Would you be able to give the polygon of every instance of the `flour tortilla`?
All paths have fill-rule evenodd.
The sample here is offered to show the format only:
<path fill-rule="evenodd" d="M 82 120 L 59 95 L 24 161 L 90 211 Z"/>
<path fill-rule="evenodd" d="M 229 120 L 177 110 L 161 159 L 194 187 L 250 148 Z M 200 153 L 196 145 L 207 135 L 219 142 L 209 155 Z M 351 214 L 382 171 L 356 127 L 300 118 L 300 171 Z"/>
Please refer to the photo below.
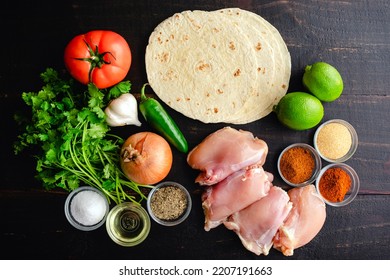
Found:
<path fill-rule="evenodd" d="M 268 101 L 269 106 L 264 109 L 264 111 L 260 111 L 255 105 L 259 96 L 247 100 L 246 105 L 242 107 L 241 112 L 242 120 L 236 118 L 235 123 L 248 123 L 262 118 L 269 114 L 272 110 L 273 106 L 277 104 L 286 93 L 291 73 L 291 59 L 286 45 L 277 29 L 266 20 L 254 13 L 250 12 L 241 12 L 236 9 L 226 9 L 222 11 L 237 20 L 241 20 L 243 29 L 247 31 L 246 33 L 252 41 L 251 44 L 254 45 L 258 42 L 263 42 L 266 44 L 262 44 L 262 51 L 257 52 L 258 63 L 259 67 L 264 66 L 261 71 L 272 71 L 272 77 L 267 80 L 263 79 L 260 84 L 262 86 L 257 90 L 265 92 L 268 100 L 261 103 L 265 106 Z M 264 65 L 264 55 L 268 54 L 264 52 L 268 46 L 273 51 L 274 63 L 271 67 L 266 68 L 267 65 Z"/>
<path fill-rule="evenodd" d="M 146 70 L 149 83 L 159 98 L 171 107 L 188 117 L 207 123 L 217 123 L 222 122 L 236 124 L 248 123 L 259 119 L 269 114 L 274 106 L 286 93 L 290 77 L 291 65 L 290 55 L 284 42 L 278 31 L 268 22 L 256 14 L 236 8 L 208 12 L 204 11 L 186 11 L 176 14 L 160 23 L 150 36 L 145 56 Z"/>

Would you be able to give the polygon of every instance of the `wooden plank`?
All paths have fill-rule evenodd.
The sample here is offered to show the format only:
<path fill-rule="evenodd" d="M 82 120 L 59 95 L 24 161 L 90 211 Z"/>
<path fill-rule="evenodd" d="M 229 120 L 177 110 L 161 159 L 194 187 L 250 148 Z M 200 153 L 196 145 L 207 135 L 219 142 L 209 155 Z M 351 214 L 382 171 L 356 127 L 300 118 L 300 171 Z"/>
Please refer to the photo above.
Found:
<path fill-rule="evenodd" d="M 389 121 L 390 89 L 390 7 L 387 0 L 367 1 L 358 0 L 336 1 L 228 1 L 213 3 L 209 1 L 135 1 L 116 0 L 110 1 L 77 1 L 65 1 L 11 2 L 0 10 L 0 17 L 4 26 L 3 35 L 10 43 L 0 45 L 3 66 L 0 71 L 0 111 L 2 116 L 1 158 L 6 165 L 1 169 L 0 210 L 3 218 L 0 233 L 0 245 L 6 249 L 12 243 L 12 250 L 1 249 L 0 257 L 10 259 L 33 258 L 85 259 L 292 259 L 390 259 L 390 206 L 390 126 Z M 185 155 L 174 150 L 174 167 L 166 179 L 178 181 L 188 187 L 193 197 L 194 205 L 189 219 L 183 224 L 170 229 L 153 223 L 149 238 L 139 246 L 130 249 L 120 247 L 112 242 L 103 228 L 88 233 L 75 230 L 65 219 L 63 205 L 67 194 L 61 190 L 46 192 L 35 178 L 35 162 L 29 153 L 15 157 L 11 147 L 19 132 L 13 118 L 14 112 L 27 110 L 20 97 L 22 92 L 39 90 L 42 85 L 38 75 L 48 66 L 64 71 L 62 56 L 65 45 L 74 35 L 95 29 L 112 29 L 123 35 L 132 47 L 133 63 L 127 78 L 133 83 L 133 92 L 138 92 L 146 79 L 144 55 L 149 35 L 161 21 L 177 12 L 189 9 L 213 10 L 233 6 L 254 11 L 276 26 L 287 43 L 292 59 L 292 72 L 289 91 L 304 91 L 301 80 L 305 65 L 321 60 L 326 61 L 336 66 L 344 78 L 345 88 L 343 95 L 335 102 L 326 104 L 324 121 L 334 118 L 345 119 L 355 126 L 359 137 L 358 151 L 347 163 L 356 169 L 361 179 L 361 191 L 354 202 L 343 208 L 327 208 L 328 217 L 323 229 L 311 243 L 296 251 L 293 257 L 286 258 L 274 250 L 266 257 L 257 257 L 243 248 L 237 236 L 223 227 L 207 232 L 203 230 L 203 214 L 200 201 L 201 188 L 193 182 L 198 172 L 188 167 Z M 288 189 L 277 173 L 276 161 L 283 148 L 294 142 L 312 143 L 315 129 L 304 131 L 292 131 L 282 126 L 273 113 L 260 121 L 235 127 L 251 131 L 269 144 L 269 153 L 264 168 L 275 175 L 275 184 Z M 166 108 L 185 133 L 191 149 L 208 135 L 227 124 L 203 124 Z M 113 132 L 124 138 L 140 130 L 151 130 L 145 122 L 141 128 L 133 127 L 114 128 Z"/>
<path fill-rule="evenodd" d="M 201 204 L 195 202 L 199 196 L 193 194 L 195 205 L 189 219 L 182 224 L 174 227 L 164 227 L 154 223 L 147 241 L 138 246 L 131 248 L 123 248 L 110 241 L 104 227 L 92 232 L 84 232 L 76 230 L 65 220 L 63 209 L 66 195 L 61 193 L 39 192 L 9 192 L 0 194 L 0 211 L 7 226 L 1 230 L 0 246 L 7 249 L 7 244 L 13 244 L 12 250 L 0 250 L 0 258 L 19 259 L 23 251 L 23 259 L 70 259 L 75 258 L 104 259 L 245 259 L 390 259 L 390 196 L 377 195 L 363 196 L 359 197 L 351 204 L 342 208 L 327 207 L 327 218 L 323 228 L 313 241 L 305 246 L 296 250 L 294 256 L 287 258 L 277 251 L 272 249 L 268 256 L 257 256 L 245 249 L 236 235 L 222 226 L 207 232 L 202 229 L 203 220 L 199 213 Z"/>

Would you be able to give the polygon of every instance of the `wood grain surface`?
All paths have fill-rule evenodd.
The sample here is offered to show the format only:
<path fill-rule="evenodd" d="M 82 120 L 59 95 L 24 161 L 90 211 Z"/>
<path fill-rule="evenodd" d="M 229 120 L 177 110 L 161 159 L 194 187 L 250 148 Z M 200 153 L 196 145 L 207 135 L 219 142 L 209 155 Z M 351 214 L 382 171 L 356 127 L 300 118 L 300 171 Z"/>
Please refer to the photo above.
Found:
<path fill-rule="evenodd" d="M 13 1 L 0 10 L 2 41 L 0 48 L 2 66 L 0 70 L 1 154 L 2 161 L 0 191 L 0 259 L 6 259 L 390 259 L 390 93 L 390 2 L 385 0 L 309 1 L 252 1 L 248 0 L 234 1 L 150 1 L 104 0 L 84 1 L 70 0 L 66 1 Z M 201 188 L 193 182 L 197 172 L 188 168 L 185 155 L 174 151 L 174 166 L 167 178 L 182 183 L 190 190 L 194 204 L 189 218 L 183 224 L 173 227 L 163 227 L 153 222 L 149 237 L 141 244 L 132 248 L 120 247 L 110 240 L 104 227 L 92 232 L 81 232 L 72 227 L 66 220 L 63 209 L 67 193 L 61 190 L 46 192 L 35 178 L 35 160 L 28 154 L 14 156 L 12 145 L 19 131 L 13 119 L 15 112 L 28 110 L 21 100 L 21 92 L 38 90 L 42 85 L 38 75 L 48 67 L 63 70 L 63 48 L 73 36 L 95 29 L 110 29 L 122 34 L 130 44 L 133 56 L 132 67 L 127 77 L 133 84 L 133 92 L 137 93 L 146 79 L 144 55 L 149 35 L 162 20 L 184 10 L 213 10 L 227 7 L 237 7 L 255 12 L 277 27 L 291 52 L 292 72 L 289 91 L 303 90 L 301 79 L 305 65 L 322 60 L 334 65 L 343 76 L 345 89 L 340 99 L 326 104 L 324 121 L 335 118 L 347 120 L 355 127 L 359 138 L 359 146 L 354 156 L 346 162 L 356 170 L 360 178 L 361 188 L 357 198 L 350 205 L 340 208 L 327 207 L 327 219 L 320 233 L 307 245 L 296 250 L 293 256 L 288 258 L 273 249 L 268 256 L 257 256 L 245 249 L 236 235 L 222 226 L 208 232 L 203 231 L 203 214 L 200 201 Z M 264 168 L 275 175 L 275 185 L 288 189 L 277 173 L 276 163 L 278 155 L 287 145 L 297 142 L 312 144 L 315 130 L 293 131 L 283 127 L 272 113 L 265 118 L 249 124 L 234 127 L 249 130 L 269 144 L 269 153 Z M 203 138 L 227 124 L 204 124 L 187 118 L 168 108 L 169 112 L 183 130 L 191 148 L 198 144 Z M 112 131 L 124 138 L 137 131 L 149 129 L 146 124 L 140 128 L 130 127 L 116 128 Z"/>

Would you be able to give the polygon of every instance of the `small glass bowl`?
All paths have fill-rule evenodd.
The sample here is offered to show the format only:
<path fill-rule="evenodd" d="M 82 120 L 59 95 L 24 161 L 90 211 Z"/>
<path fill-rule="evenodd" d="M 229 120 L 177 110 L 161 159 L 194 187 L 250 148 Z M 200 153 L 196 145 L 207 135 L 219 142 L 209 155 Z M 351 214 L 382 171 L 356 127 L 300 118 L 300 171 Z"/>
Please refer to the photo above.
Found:
<path fill-rule="evenodd" d="M 319 155 L 315 149 L 311 146 L 307 144 L 303 143 L 296 143 L 291 145 L 290 145 L 283 150 L 279 156 L 277 163 L 277 166 L 279 174 L 283 180 L 285 182 L 289 185 L 295 187 L 302 187 L 312 183 L 315 181 L 321 169 L 321 159 Z M 280 165 L 281 163 L 281 159 L 284 153 L 288 151 L 290 149 L 295 147 L 300 147 L 305 149 L 309 151 L 314 159 L 315 165 L 313 170 L 312 175 L 309 179 L 303 182 L 299 183 L 295 183 L 291 182 L 284 177 L 281 171 Z"/>
<path fill-rule="evenodd" d="M 188 191 L 185 187 L 178 183 L 169 181 L 167 181 L 159 184 L 154 187 L 150 192 L 148 196 L 147 205 L 147 209 L 151 218 L 159 224 L 166 226 L 172 226 L 177 225 L 181 223 L 189 216 L 192 206 L 192 202 L 191 197 Z M 159 190 L 168 187 L 173 187 L 178 189 L 185 195 L 186 199 L 186 206 L 183 212 L 177 217 L 171 219 L 167 219 L 159 218 L 153 210 L 153 206 L 155 195 L 157 195 Z M 173 204 L 164 200 L 159 202 L 162 204 L 167 203 L 171 205 Z"/>
<path fill-rule="evenodd" d="M 107 217 L 106 222 L 106 229 L 109 236 L 113 241 L 119 245 L 126 247 L 130 247 L 138 245 L 146 239 L 150 231 L 151 224 L 149 216 L 145 209 L 141 205 L 131 202 L 124 202 L 119 204 L 112 208 Z"/>
<path fill-rule="evenodd" d="M 346 121 L 345 121 L 341 119 L 333 119 L 323 123 L 323 124 L 318 127 L 315 133 L 314 138 L 314 146 L 317 151 L 321 157 L 322 158 L 327 161 L 333 163 L 339 163 L 344 162 L 350 158 L 351 158 L 357 149 L 358 145 L 358 137 L 356 131 L 352 125 Z M 321 154 L 321 150 L 317 143 L 317 139 L 320 132 L 326 125 L 330 124 L 332 123 L 336 123 L 340 124 L 344 126 L 349 130 L 351 137 L 352 142 L 349 151 L 343 156 L 339 158 L 330 158 L 326 157 L 322 152 Z M 335 142 L 330 145 L 337 146 Z"/>
<path fill-rule="evenodd" d="M 84 186 L 76 189 L 71 192 L 68 196 L 65 202 L 65 215 L 70 224 L 76 228 L 80 230 L 87 231 L 91 231 L 96 229 L 100 227 L 105 221 L 109 210 L 109 206 L 108 201 L 104 194 L 100 191 L 93 187 L 88 186 Z M 85 191 L 93 192 L 99 196 L 95 198 L 97 198 L 104 208 L 104 209 L 100 210 L 99 216 L 102 218 L 95 223 L 91 223 L 91 221 L 87 223 L 83 224 L 79 217 L 79 221 L 77 216 L 83 215 L 81 214 L 72 213 L 72 204 L 75 200 L 74 199 L 83 192 L 87 192 Z M 96 211 L 97 209 L 93 209 L 95 205 L 90 205 L 84 204 L 86 205 L 80 205 L 77 207 L 77 211 L 82 211 L 86 213 L 86 215 L 90 215 L 92 211 Z"/>
<path fill-rule="evenodd" d="M 354 200 L 358 193 L 359 192 L 360 184 L 359 178 L 356 172 L 353 168 L 348 165 L 344 163 L 333 163 L 326 166 L 321 170 L 317 180 L 316 183 L 316 188 L 317 192 L 324 201 L 327 204 L 331 206 L 338 207 L 344 206 L 350 203 Z M 343 201 L 339 202 L 335 202 L 329 201 L 322 196 L 319 187 L 320 182 L 321 178 L 326 171 L 331 168 L 338 168 L 336 167 L 344 169 L 343 170 L 350 176 L 351 180 L 351 185 L 349 190 L 345 196 Z"/>

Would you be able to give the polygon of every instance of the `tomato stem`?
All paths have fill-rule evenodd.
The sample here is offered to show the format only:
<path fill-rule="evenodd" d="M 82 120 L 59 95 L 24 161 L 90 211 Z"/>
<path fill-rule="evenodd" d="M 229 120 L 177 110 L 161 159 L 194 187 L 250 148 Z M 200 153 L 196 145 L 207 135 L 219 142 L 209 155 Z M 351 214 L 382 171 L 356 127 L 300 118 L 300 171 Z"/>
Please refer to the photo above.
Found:
<path fill-rule="evenodd" d="M 92 73 L 95 68 L 100 68 L 105 64 L 111 64 L 111 60 L 105 60 L 104 58 L 107 54 L 113 58 L 114 60 L 116 59 L 114 55 L 110 52 L 105 52 L 99 53 L 98 46 L 96 45 L 94 51 L 93 49 L 89 43 L 85 40 L 84 41 L 88 49 L 90 56 L 91 57 L 79 58 L 74 58 L 77 60 L 85 61 L 90 63 L 90 67 L 88 75 L 89 82 L 92 82 Z"/>

